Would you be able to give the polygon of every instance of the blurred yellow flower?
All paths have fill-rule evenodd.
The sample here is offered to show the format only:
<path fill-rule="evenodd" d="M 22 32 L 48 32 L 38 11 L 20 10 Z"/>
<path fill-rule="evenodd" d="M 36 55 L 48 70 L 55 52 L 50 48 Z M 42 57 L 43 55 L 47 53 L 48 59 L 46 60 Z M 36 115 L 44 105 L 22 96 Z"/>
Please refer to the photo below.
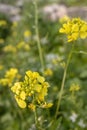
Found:
<path fill-rule="evenodd" d="M 46 76 L 52 76 L 53 75 L 53 71 L 49 68 L 45 70 L 44 73 Z"/>
<path fill-rule="evenodd" d="M 72 92 L 81 90 L 80 89 L 80 86 L 77 84 L 73 84 L 75 83 L 71 84 L 70 89 L 68 89 Z"/>
<path fill-rule="evenodd" d="M 65 16 L 59 19 L 60 24 L 61 23 L 63 23 L 69 21 L 71 19 L 67 16 Z"/>
<path fill-rule="evenodd" d="M 24 33 L 24 37 L 30 37 L 31 36 L 31 32 L 28 30 L 27 29 Z"/>
<path fill-rule="evenodd" d="M 84 21 L 79 18 L 74 18 L 70 19 L 66 21 L 65 22 L 62 27 L 63 28 L 60 28 L 59 32 L 62 33 L 66 34 L 68 39 L 68 42 L 74 41 L 78 39 L 79 38 L 83 39 L 87 38 L 87 22 Z"/>
<path fill-rule="evenodd" d="M 12 84 L 15 78 L 17 78 L 18 72 L 19 71 L 15 68 L 11 68 L 10 70 L 6 71 L 4 78 L 1 78 L 0 80 L 0 84 L 4 85 L 2 86 L 7 86 L 11 87 Z"/>
<path fill-rule="evenodd" d="M 18 49 L 23 49 L 27 51 L 31 50 L 30 49 L 30 46 L 28 45 L 29 44 L 23 41 L 22 41 L 18 43 L 17 46 Z"/>
<path fill-rule="evenodd" d="M 8 45 L 4 47 L 3 50 L 5 52 L 9 52 L 16 53 L 17 50 L 16 47 L 15 47 L 12 45 Z"/>
<path fill-rule="evenodd" d="M 4 20 L 0 20 L 0 26 L 6 26 L 7 24 L 8 23 Z"/>

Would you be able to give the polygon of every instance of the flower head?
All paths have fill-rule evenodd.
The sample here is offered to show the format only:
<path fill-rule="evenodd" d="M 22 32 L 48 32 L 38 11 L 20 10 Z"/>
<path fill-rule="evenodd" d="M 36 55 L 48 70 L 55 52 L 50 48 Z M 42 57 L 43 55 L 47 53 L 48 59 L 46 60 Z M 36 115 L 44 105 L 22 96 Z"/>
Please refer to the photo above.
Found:
<path fill-rule="evenodd" d="M 70 89 L 68 89 L 72 92 L 77 91 L 79 91 L 80 87 L 78 84 L 71 84 Z"/>
<path fill-rule="evenodd" d="M 30 71 L 27 71 L 25 75 L 24 80 L 23 82 L 16 82 L 11 88 L 12 92 L 15 94 L 15 98 L 18 104 L 21 108 L 23 108 L 27 107 L 34 111 L 37 106 L 39 107 L 43 107 L 42 104 L 44 105 L 44 108 L 51 107 L 50 103 L 49 105 L 46 105 L 45 97 L 47 94 L 49 85 L 48 82 L 45 82 L 45 78 L 41 76 L 38 72 L 33 72 L 29 70 Z"/>
<path fill-rule="evenodd" d="M 60 28 L 59 32 L 62 33 L 66 34 L 68 39 L 68 42 L 74 41 L 78 39 L 79 38 L 83 39 L 87 38 L 87 22 L 84 21 L 79 18 L 71 18 L 73 19 L 69 19 L 66 21 L 65 22 L 62 27 L 63 28 Z"/>
<path fill-rule="evenodd" d="M 18 70 L 16 68 L 12 68 L 7 71 L 6 72 L 4 78 L 1 78 L 0 80 L 0 84 L 4 85 L 2 86 L 7 86 L 11 87 L 13 82 L 17 77 L 18 79 L 20 75 L 18 74 Z"/>

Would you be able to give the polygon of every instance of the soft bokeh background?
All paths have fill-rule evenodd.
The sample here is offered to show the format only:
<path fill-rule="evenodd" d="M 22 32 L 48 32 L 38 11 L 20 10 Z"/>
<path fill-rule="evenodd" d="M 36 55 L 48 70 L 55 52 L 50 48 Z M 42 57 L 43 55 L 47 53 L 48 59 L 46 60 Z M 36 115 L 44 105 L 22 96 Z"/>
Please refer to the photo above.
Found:
<path fill-rule="evenodd" d="M 87 0 L 38 0 L 39 20 L 38 18 L 39 26 L 39 31 L 42 50 L 44 59 L 45 69 L 45 79 L 49 82 L 50 86 L 47 98 L 48 101 L 52 101 L 54 105 L 49 109 L 38 110 L 39 119 L 45 129 L 49 121 L 51 121 L 55 113 L 56 103 L 58 96 L 62 79 L 64 66 L 69 52 L 71 47 L 71 43 L 67 44 L 65 36 L 61 35 L 58 30 L 61 26 L 60 22 L 60 18 L 66 15 L 74 17 L 80 17 L 87 21 Z M 0 0 L 0 58 L 0 78 L 3 78 L 7 70 L 11 68 L 17 68 L 21 76 L 20 77 L 19 81 L 22 80 L 24 75 L 27 70 L 37 71 L 41 73 L 41 68 L 38 50 L 36 41 L 35 26 L 35 16 L 34 3 L 33 5 L 34 0 Z M 60 119 L 59 126 L 58 130 L 87 130 L 87 44 L 87 39 L 83 40 L 78 40 L 75 48 L 75 52 L 73 55 L 70 65 L 68 69 L 66 81 L 65 85 L 64 96 L 61 103 L 60 110 L 60 115 L 56 118 Z M 34 117 L 33 112 L 28 109 L 23 109 L 19 108 L 14 98 L 13 93 L 11 93 L 9 87 L 7 86 L 0 85 L 0 130 L 35 130 Z M 70 85 L 73 83 L 80 85 L 80 90 L 74 93 L 74 95 L 69 91 Z M 6 21 L 6 24 L 2 24 L 2 20 Z M 86 53 L 81 53 L 82 50 Z M 52 127 L 51 130 L 55 129 Z"/>

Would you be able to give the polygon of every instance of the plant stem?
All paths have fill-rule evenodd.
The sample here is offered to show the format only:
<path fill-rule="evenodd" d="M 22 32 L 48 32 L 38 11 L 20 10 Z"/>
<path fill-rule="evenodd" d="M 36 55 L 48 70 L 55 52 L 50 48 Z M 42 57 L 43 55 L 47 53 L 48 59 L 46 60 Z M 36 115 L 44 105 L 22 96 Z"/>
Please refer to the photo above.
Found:
<path fill-rule="evenodd" d="M 63 93 L 65 83 L 67 72 L 68 67 L 71 59 L 74 47 L 74 42 L 72 45 L 72 48 L 69 54 L 67 62 L 65 67 L 62 81 L 61 86 L 59 97 L 57 104 L 57 105 L 55 116 L 55 120 L 56 118 L 57 117 L 60 106 L 61 101 Z"/>
<path fill-rule="evenodd" d="M 36 108 L 34 112 L 35 120 L 35 125 L 37 130 L 43 130 L 40 126 L 38 119 L 37 113 L 37 109 Z"/>
<path fill-rule="evenodd" d="M 37 45 L 38 48 L 40 61 L 42 69 L 42 73 L 44 70 L 44 64 L 42 52 L 40 41 L 39 33 L 38 24 L 38 11 L 37 0 L 34 0 L 35 12 L 35 31 L 36 35 Z"/>

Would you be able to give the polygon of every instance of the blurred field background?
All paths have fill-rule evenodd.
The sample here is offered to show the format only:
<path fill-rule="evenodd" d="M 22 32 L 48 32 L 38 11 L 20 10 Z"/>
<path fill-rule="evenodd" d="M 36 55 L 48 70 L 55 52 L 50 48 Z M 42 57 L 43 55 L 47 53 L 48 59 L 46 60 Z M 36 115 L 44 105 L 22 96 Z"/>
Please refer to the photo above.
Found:
<path fill-rule="evenodd" d="M 67 10 L 75 7 L 79 7 L 80 11 L 82 9 L 83 13 L 78 16 L 78 9 L 76 15 L 75 11 L 72 16 L 80 17 L 80 15 L 83 19 L 87 20 L 85 14 L 87 10 L 87 0 L 38 0 L 38 6 L 39 14 L 38 18 L 39 26 L 39 33 L 44 61 L 45 70 L 44 74 L 47 81 L 49 82 L 50 86 L 47 98 L 47 100 L 53 102 L 52 108 L 40 110 L 38 112 L 39 116 L 39 120 L 41 120 L 42 125 L 44 128 L 53 117 L 55 113 L 56 103 L 57 97 L 59 92 L 62 79 L 64 66 L 69 52 L 71 47 L 71 43 L 67 44 L 65 36 L 61 34 L 58 31 L 61 26 L 60 22 L 60 18 L 67 14 Z M 35 12 L 34 7 L 33 0 L 0 0 L 1 4 L 9 5 L 17 9 L 12 9 L 13 13 L 9 11 L 4 13 L 0 11 L 0 78 L 3 78 L 6 72 L 11 68 L 17 68 L 20 75 L 18 81 L 22 80 L 24 75 L 27 70 L 38 71 L 41 75 L 41 67 L 36 39 L 35 28 Z M 65 84 L 64 96 L 61 103 L 60 110 L 60 115 L 56 118 L 60 118 L 60 122 L 58 130 L 87 130 L 87 43 L 87 39 L 83 40 L 78 40 L 75 49 L 75 53 L 74 53 L 68 69 L 67 76 Z M 34 123 L 34 117 L 33 112 L 28 109 L 21 109 L 17 104 L 12 93 L 11 94 L 10 90 L 8 86 L 4 86 L 0 83 L 0 130 L 36 130 Z M 69 90 L 71 83 L 79 84 L 80 90 L 74 93 L 74 96 Z M 1 22 L 3 20 L 7 22 L 3 26 Z M 58 4 L 59 8 L 57 11 L 57 6 Z M 50 130 L 54 130 L 54 128 L 50 128 Z M 82 54 L 83 50 L 86 53 Z M 45 8 L 45 7 L 47 7 L 47 13 Z M 84 7 L 86 8 L 84 14 Z M 58 15 L 56 16 L 57 12 L 58 10 Z"/>

